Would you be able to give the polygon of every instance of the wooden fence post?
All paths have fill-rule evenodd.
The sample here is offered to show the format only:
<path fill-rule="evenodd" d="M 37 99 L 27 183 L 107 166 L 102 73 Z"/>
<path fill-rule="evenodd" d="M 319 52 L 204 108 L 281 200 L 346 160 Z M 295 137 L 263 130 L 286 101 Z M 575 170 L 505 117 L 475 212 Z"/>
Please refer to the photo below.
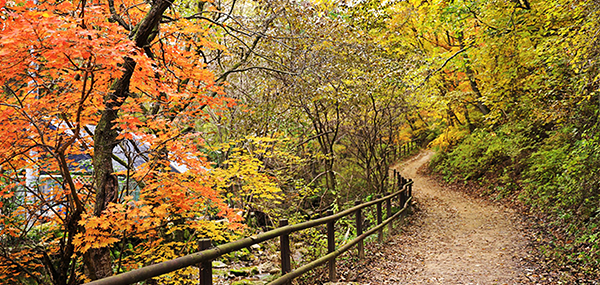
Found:
<path fill-rule="evenodd" d="M 213 261 L 210 260 L 203 262 L 200 265 L 199 272 L 199 281 L 200 285 L 212 285 L 212 262 Z M 211 247 L 211 240 L 209 239 L 201 239 L 197 242 L 199 243 L 200 251 L 208 249 Z"/>
<path fill-rule="evenodd" d="M 281 264 L 281 275 L 285 275 L 287 273 L 291 272 L 290 252 L 289 235 L 288 233 L 287 233 L 280 236 L 280 242 Z M 280 219 L 279 223 L 279 227 L 283 227 L 288 225 L 288 220 L 286 219 Z"/>
<path fill-rule="evenodd" d="M 327 222 L 327 229 L 328 249 L 328 253 L 335 251 L 335 220 L 334 220 Z M 333 259 L 329 261 L 329 281 L 332 282 L 336 282 L 336 262 L 334 257 Z M 329 216 L 333 215 L 333 211 L 332 210 L 328 210 L 327 212 L 327 216 Z"/>
<path fill-rule="evenodd" d="M 359 236 L 363 233 L 362 224 L 362 213 L 361 209 L 359 209 L 355 211 L 357 237 Z M 358 244 L 358 251 L 359 259 L 364 259 L 364 242 L 362 239 Z M 361 200 L 356 200 L 355 202 L 355 206 L 357 206 L 361 204 Z"/>
<path fill-rule="evenodd" d="M 408 190 L 408 187 L 406 187 L 400 186 L 402 187 L 402 191 L 399 195 L 399 206 L 398 206 L 400 209 L 403 208 L 404 204 L 406 200 L 406 194 Z"/>
<path fill-rule="evenodd" d="M 398 188 L 396 189 L 403 190 L 405 182 L 405 179 L 403 178 L 399 172 L 398 173 Z M 403 198 L 404 192 L 401 192 L 398 196 L 398 203 L 400 206 L 400 208 L 403 204 L 404 196 Z"/>
<path fill-rule="evenodd" d="M 408 193 L 409 197 L 412 197 L 412 188 L 414 183 L 411 183 L 409 186 L 409 190 L 408 190 L 409 192 Z M 409 178 L 409 182 L 411 182 L 414 180 L 410 179 Z"/>
<path fill-rule="evenodd" d="M 380 225 L 382 222 L 382 203 L 381 201 L 376 204 L 377 218 L 377 225 Z M 378 242 L 380 242 L 380 244 L 383 240 L 383 230 L 382 228 L 378 230 Z M 381 194 L 377 194 L 376 197 L 376 199 L 380 199 L 382 197 Z"/>
<path fill-rule="evenodd" d="M 389 199 L 386 199 L 386 209 L 387 213 L 386 218 L 390 218 L 392 216 L 391 209 L 391 198 L 387 198 Z M 393 221 L 388 224 L 388 234 L 390 234 L 390 236 L 393 229 Z M 389 193 L 385 193 L 385 196 L 389 195 Z"/>

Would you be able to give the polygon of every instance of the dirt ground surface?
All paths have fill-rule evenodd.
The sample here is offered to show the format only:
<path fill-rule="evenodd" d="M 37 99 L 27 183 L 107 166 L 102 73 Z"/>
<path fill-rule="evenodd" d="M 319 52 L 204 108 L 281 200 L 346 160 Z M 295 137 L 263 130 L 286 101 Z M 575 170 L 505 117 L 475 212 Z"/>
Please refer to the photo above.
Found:
<path fill-rule="evenodd" d="M 376 245 L 368 251 L 367 258 L 351 272 L 348 281 L 355 281 L 361 284 L 537 284 L 534 279 L 534 269 L 528 267 L 527 239 L 517 214 L 511 209 L 480 199 L 472 198 L 465 194 L 445 189 L 432 179 L 417 170 L 427 163 L 433 154 L 431 151 L 423 151 L 418 155 L 396 166 L 403 176 L 414 180 L 413 193 L 416 204 L 409 223 L 382 245 Z"/>

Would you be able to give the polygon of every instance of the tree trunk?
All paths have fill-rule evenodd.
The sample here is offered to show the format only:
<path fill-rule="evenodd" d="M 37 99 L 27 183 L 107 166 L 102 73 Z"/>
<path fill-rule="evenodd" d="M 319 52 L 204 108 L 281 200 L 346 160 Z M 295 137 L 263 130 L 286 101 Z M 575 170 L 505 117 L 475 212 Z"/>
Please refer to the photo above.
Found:
<path fill-rule="evenodd" d="M 466 104 L 464 104 L 464 111 L 463 113 L 468 126 L 469 130 L 471 133 L 473 132 L 475 128 L 470 119 L 468 108 L 468 105 Z"/>
<path fill-rule="evenodd" d="M 96 197 L 94 208 L 94 216 L 101 216 L 109 203 L 116 202 L 119 193 L 118 180 L 113 174 L 112 157 L 113 149 L 118 143 L 117 139 L 118 131 L 115 127 L 115 120 L 118 116 L 119 108 L 129 96 L 130 81 L 135 70 L 136 62 L 130 58 L 124 58 L 123 66 L 124 70 L 123 75 L 113 85 L 113 92 L 105 96 L 104 101 L 105 108 L 96 127 L 94 135 L 94 151 L 93 162 Z M 149 37 L 158 25 L 163 14 L 173 2 L 166 0 L 156 0 L 146 16 L 138 26 L 133 40 L 138 48 L 143 48 L 147 45 Z M 95 249 L 91 248 L 84 256 L 84 263 L 86 267 L 86 273 L 93 280 L 99 279 L 113 275 L 112 264 L 109 247 Z"/>
<path fill-rule="evenodd" d="M 475 74 L 473 70 L 470 65 L 470 61 L 468 59 L 468 55 L 464 53 L 464 56 L 467 61 L 465 64 L 465 72 L 469 81 L 470 86 L 472 90 L 475 94 L 476 100 L 476 105 L 480 112 L 484 115 L 490 114 L 490 110 L 481 100 L 483 96 L 478 86 L 475 78 Z M 463 43 L 462 36 L 459 40 L 461 49 L 465 48 Z"/>
<path fill-rule="evenodd" d="M 462 123 L 459 119 L 455 113 L 451 108 L 449 104 L 447 106 L 447 114 L 449 118 L 450 123 L 453 127 L 455 124 L 455 120 L 457 124 L 458 125 L 462 125 Z"/>
<path fill-rule="evenodd" d="M 483 97 L 475 80 L 473 71 L 468 64 L 465 66 L 466 74 L 467 75 L 472 91 L 475 93 L 476 97 L 476 105 L 483 115 L 486 115 L 490 113 L 490 111 L 488 107 L 482 102 L 481 103 L 481 98 Z"/>

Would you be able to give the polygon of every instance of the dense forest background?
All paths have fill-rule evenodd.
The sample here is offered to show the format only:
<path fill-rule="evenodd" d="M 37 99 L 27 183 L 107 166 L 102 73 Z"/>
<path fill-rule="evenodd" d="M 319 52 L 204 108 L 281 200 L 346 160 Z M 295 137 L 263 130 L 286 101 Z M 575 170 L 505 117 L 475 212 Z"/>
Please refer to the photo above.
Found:
<path fill-rule="evenodd" d="M 596 1 L 555 0 L 455 1 L 295 1 L 289 0 L 139 1 L 0 1 L 0 85 L 0 281 L 33 284 L 74 284 L 107 276 L 196 251 L 198 239 L 209 238 L 220 244 L 271 226 L 281 216 L 297 222 L 352 205 L 357 198 L 368 199 L 387 190 L 389 167 L 401 157 L 400 147 L 412 140 L 438 151 L 431 167 L 449 181 L 473 181 L 485 187 L 491 199 L 517 201 L 538 217 L 552 240 L 541 250 L 558 266 L 574 273 L 598 277 L 600 265 L 598 240 L 600 221 L 600 44 L 600 3 Z M 184 271 L 156 282 L 184 282 L 193 272 Z M 307 233 L 316 243 L 319 233 Z"/>

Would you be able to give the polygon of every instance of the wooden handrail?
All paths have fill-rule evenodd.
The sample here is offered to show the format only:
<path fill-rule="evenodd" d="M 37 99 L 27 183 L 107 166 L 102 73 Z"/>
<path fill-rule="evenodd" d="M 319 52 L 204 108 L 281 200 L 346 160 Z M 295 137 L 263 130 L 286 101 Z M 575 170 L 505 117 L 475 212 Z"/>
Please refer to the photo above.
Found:
<path fill-rule="evenodd" d="M 387 219 L 372 228 L 338 249 L 331 252 L 320 258 L 283 275 L 269 284 L 286 284 L 294 278 L 328 261 L 334 260 L 338 256 L 367 237 L 381 229 L 388 224 L 391 226 L 390 222 L 398 216 L 406 211 L 412 198 L 412 192 L 413 180 L 406 181 L 399 179 L 401 189 L 391 194 L 385 196 L 353 207 L 335 214 L 312 220 L 296 224 L 283 226 L 279 228 L 252 236 L 241 239 L 209 249 L 159 263 L 151 265 L 88 283 L 85 285 L 126 285 L 138 282 L 186 267 L 206 263 L 210 264 L 210 261 L 228 253 L 242 249 L 277 237 L 286 236 L 291 233 L 327 223 L 331 224 L 341 218 L 354 213 L 362 209 L 378 203 L 379 208 L 383 202 L 386 202 L 387 208 Z M 391 217 L 391 202 L 397 195 L 402 195 L 407 199 L 401 199 L 403 208 Z"/>
<path fill-rule="evenodd" d="M 291 272 L 286 274 L 275 280 L 266 285 L 280 285 L 290 281 L 313 269 L 338 256 L 347 251 L 359 242 L 363 240 L 367 237 L 373 234 L 386 225 L 392 221 L 407 210 L 407 207 L 412 200 L 412 196 L 402 209 L 392 216 L 383 221 L 382 223 L 357 237 L 338 249 L 334 251 L 305 265 L 298 268 Z"/>

